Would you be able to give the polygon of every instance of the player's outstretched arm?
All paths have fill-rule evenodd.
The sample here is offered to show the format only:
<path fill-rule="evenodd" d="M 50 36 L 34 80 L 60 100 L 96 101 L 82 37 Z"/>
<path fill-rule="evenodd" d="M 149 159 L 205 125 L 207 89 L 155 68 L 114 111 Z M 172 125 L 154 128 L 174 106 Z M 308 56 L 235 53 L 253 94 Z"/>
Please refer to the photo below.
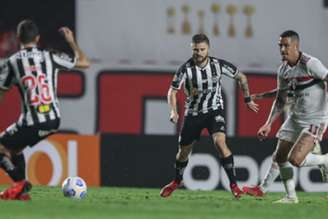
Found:
<path fill-rule="evenodd" d="M 254 100 L 259 100 L 264 98 L 268 98 L 275 97 L 277 94 L 277 89 L 274 89 L 272 90 L 260 93 L 255 93 L 251 95 L 251 99 Z"/>
<path fill-rule="evenodd" d="M 262 140 L 268 137 L 269 134 L 271 130 L 271 127 L 273 123 L 279 116 L 283 111 L 284 106 L 286 102 L 287 94 L 287 90 L 277 90 L 277 93 L 276 98 L 273 103 L 271 109 L 270 113 L 266 122 L 259 130 L 257 134 L 259 139 Z"/>
<path fill-rule="evenodd" d="M 179 116 L 177 110 L 177 100 L 176 93 L 177 95 L 177 90 L 170 88 L 168 92 L 167 98 L 169 107 L 170 109 L 170 120 L 171 122 L 176 124 L 178 122 Z"/>
<path fill-rule="evenodd" d="M 235 76 L 235 79 L 239 84 L 243 92 L 244 98 L 244 100 L 248 108 L 253 111 L 257 113 L 259 111 L 259 107 L 252 99 L 250 95 L 249 87 L 248 85 L 247 78 L 244 73 L 240 72 Z"/>
<path fill-rule="evenodd" d="M 59 30 L 63 35 L 64 36 L 66 41 L 74 52 L 75 56 L 77 57 L 77 61 L 75 67 L 80 68 L 89 68 L 90 66 L 90 62 L 86 55 L 83 52 L 79 47 L 76 42 L 73 32 L 67 27 L 61 27 Z"/>

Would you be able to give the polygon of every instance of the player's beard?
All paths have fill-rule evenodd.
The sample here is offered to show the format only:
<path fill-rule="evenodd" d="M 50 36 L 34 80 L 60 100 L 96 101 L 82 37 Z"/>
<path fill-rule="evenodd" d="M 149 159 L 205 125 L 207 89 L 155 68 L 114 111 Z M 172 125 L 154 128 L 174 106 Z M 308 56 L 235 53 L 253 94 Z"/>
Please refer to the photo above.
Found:
<path fill-rule="evenodd" d="M 207 55 L 205 56 L 195 55 L 194 54 L 193 59 L 195 62 L 197 66 L 198 64 L 198 66 L 205 62 L 207 60 L 208 56 Z"/>
<path fill-rule="evenodd" d="M 283 61 L 287 61 L 288 55 L 286 54 L 281 54 L 281 60 Z"/>

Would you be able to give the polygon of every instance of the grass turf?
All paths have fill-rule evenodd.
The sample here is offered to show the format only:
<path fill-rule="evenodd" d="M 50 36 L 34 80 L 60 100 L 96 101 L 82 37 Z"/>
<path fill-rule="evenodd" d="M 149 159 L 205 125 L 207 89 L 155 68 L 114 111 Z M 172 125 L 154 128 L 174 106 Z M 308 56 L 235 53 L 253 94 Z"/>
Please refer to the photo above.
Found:
<path fill-rule="evenodd" d="M 119 219 L 124 218 L 143 219 L 147 218 L 152 219 L 173 219 L 177 218 L 181 219 L 186 218 L 190 219 L 195 218 L 205 219 L 210 218 L 227 218 L 232 219 L 237 218 L 250 219 L 261 218 L 268 219 L 272 218 L 277 219 L 289 218 L 308 219 L 325 218 L 328 214 L 328 201 L 325 197 L 326 193 L 310 193 L 298 192 L 300 203 L 287 205 L 279 204 L 273 204 L 272 202 L 282 197 L 283 193 L 271 193 L 262 199 L 255 199 L 249 196 L 244 196 L 239 200 L 233 199 L 230 192 L 218 191 L 190 191 L 181 189 L 177 191 L 169 198 L 164 199 L 159 196 L 159 189 L 117 188 L 89 188 L 87 197 L 83 200 L 79 201 L 63 197 L 59 187 L 53 187 L 35 186 L 31 193 L 32 197 L 32 201 L 28 202 L 16 201 L 0 201 L 0 217 L 6 219 L 16 218 L 33 219 L 58 218 L 62 219 L 77 218 L 86 218 L 90 219 L 107 218 L 112 218 Z"/>

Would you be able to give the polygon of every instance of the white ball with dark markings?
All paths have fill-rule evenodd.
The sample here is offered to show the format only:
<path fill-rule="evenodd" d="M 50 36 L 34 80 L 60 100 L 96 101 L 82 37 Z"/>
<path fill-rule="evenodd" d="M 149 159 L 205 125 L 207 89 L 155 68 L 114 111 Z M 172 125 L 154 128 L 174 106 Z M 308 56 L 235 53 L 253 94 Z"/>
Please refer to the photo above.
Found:
<path fill-rule="evenodd" d="M 62 186 L 62 191 L 65 197 L 67 197 L 75 199 L 82 199 L 86 197 L 87 191 L 87 186 L 85 182 L 81 177 L 75 176 L 73 177 L 68 177 L 63 181 Z"/>

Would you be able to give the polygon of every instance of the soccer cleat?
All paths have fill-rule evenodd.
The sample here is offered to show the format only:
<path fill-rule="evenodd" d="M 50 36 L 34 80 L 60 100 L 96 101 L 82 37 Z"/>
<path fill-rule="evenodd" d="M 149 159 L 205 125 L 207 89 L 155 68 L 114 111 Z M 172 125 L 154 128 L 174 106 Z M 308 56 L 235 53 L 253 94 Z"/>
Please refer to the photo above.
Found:
<path fill-rule="evenodd" d="M 294 198 L 286 196 L 285 197 L 279 200 L 273 202 L 273 203 L 280 204 L 295 204 L 299 203 L 299 201 L 297 197 L 292 197 Z"/>
<path fill-rule="evenodd" d="M 160 196 L 165 198 L 170 196 L 172 192 L 176 190 L 178 187 L 182 185 L 182 182 L 179 182 L 175 180 L 172 181 L 161 189 L 160 194 Z"/>
<path fill-rule="evenodd" d="M 233 183 L 234 184 L 230 184 L 231 191 L 235 198 L 239 199 L 244 193 L 242 190 L 241 191 L 237 184 Z"/>
<path fill-rule="evenodd" d="M 0 194 L 0 199 L 7 200 L 23 200 L 25 201 L 30 200 L 30 196 L 26 193 L 30 191 L 32 187 L 31 183 L 26 180 L 21 180 L 23 181 L 15 182 L 13 185 L 2 192 Z"/>
<path fill-rule="evenodd" d="M 262 190 L 260 186 L 256 186 L 252 187 L 244 186 L 242 189 L 244 193 L 245 193 L 251 196 L 258 197 L 263 197 L 265 194 Z"/>

